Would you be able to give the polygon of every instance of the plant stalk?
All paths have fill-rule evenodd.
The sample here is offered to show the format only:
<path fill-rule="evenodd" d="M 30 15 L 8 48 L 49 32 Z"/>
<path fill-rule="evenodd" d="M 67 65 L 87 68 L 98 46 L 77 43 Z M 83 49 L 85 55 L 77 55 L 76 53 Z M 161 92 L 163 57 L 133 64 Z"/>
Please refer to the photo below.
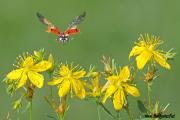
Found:
<path fill-rule="evenodd" d="M 97 103 L 97 108 L 98 116 L 98 120 L 101 120 L 100 112 L 99 105 Z"/>
<path fill-rule="evenodd" d="M 32 100 L 30 101 L 29 114 L 29 120 L 32 120 Z"/>
<path fill-rule="evenodd" d="M 148 81 L 147 83 L 148 87 L 148 99 L 149 109 L 152 114 L 152 109 L 151 96 L 151 85 Z"/>
<path fill-rule="evenodd" d="M 133 117 L 131 112 L 129 108 L 129 107 L 128 103 L 126 107 L 125 106 L 126 110 L 127 114 L 128 114 L 129 120 L 133 120 Z"/>
<path fill-rule="evenodd" d="M 108 112 L 108 116 L 109 114 L 113 119 L 117 118 L 104 106 L 101 102 L 97 103 L 104 109 L 107 114 Z"/>

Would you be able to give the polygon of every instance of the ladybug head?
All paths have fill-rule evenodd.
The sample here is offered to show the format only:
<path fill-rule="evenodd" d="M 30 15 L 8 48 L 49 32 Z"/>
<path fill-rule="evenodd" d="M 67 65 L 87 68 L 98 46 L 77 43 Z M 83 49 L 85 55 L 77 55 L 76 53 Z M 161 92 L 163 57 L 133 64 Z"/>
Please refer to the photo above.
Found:
<path fill-rule="evenodd" d="M 69 36 L 68 36 L 64 34 L 63 34 L 59 36 L 57 40 L 59 42 L 63 43 L 67 43 L 69 40 Z"/>

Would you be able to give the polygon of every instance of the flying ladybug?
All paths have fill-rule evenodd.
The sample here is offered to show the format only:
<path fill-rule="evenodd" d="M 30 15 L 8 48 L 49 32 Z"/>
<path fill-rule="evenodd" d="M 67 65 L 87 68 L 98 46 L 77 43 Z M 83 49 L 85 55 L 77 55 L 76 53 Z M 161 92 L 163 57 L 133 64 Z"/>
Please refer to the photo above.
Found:
<path fill-rule="evenodd" d="M 37 16 L 40 21 L 47 26 L 47 28 L 46 32 L 52 33 L 57 36 L 58 36 L 57 41 L 63 43 L 65 43 L 69 41 L 70 40 L 70 36 L 73 35 L 78 34 L 80 31 L 81 30 L 77 28 L 77 25 L 81 23 L 83 21 L 84 21 L 86 14 L 86 12 L 83 12 L 82 14 L 76 17 L 68 24 L 68 28 L 63 32 L 61 32 L 59 28 L 54 25 L 47 19 L 42 15 L 39 13 L 37 13 Z"/>

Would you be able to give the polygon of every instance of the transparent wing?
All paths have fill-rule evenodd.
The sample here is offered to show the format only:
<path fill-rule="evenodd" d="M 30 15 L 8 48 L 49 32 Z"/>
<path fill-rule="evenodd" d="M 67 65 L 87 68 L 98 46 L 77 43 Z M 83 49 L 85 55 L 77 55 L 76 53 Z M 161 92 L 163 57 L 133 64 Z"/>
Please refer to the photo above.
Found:
<path fill-rule="evenodd" d="M 37 13 L 37 16 L 41 23 L 45 24 L 47 27 L 46 33 L 47 32 L 48 32 L 52 33 L 56 35 L 60 35 L 60 30 L 55 26 L 48 20 L 42 15 L 39 13 Z"/>
<path fill-rule="evenodd" d="M 80 31 L 81 30 L 77 29 L 77 25 L 81 23 L 83 21 L 84 21 L 86 14 L 86 12 L 83 12 L 82 14 L 73 19 L 73 21 L 68 24 L 68 28 L 67 29 L 64 33 L 70 35 L 79 33 Z"/>
<path fill-rule="evenodd" d="M 73 20 L 70 24 L 69 22 L 68 29 L 73 28 L 74 28 L 83 21 L 84 21 L 86 14 L 86 12 L 83 12 L 82 14 L 73 19 Z"/>

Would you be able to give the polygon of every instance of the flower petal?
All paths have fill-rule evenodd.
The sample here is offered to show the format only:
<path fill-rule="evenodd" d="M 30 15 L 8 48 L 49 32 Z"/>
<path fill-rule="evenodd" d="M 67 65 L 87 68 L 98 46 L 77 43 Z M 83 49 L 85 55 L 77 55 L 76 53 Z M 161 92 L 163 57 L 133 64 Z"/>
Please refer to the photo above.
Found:
<path fill-rule="evenodd" d="M 86 93 L 83 83 L 79 80 L 77 80 L 73 79 L 72 82 L 72 86 L 74 91 L 76 95 L 77 96 L 81 99 L 84 99 L 86 94 Z"/>
<path fill-rule="evenodd" d="M 130 58 L 130 57 L 135 56 L 141 53 L 145 48 L 145 47 L 134 46 L 131 51 L 129 55 L 129 60 Z"/>
<path fill-rule="evenodd" d="M 102 100 L 103 103 L 105 103 L 108 97 L 112 95 L 117 89 L 118 88 L 113 85 L 110 85 L 107 89 L 105 94 Z"/>
<path fill-rule="evenodd" d="M 122 89 L 118 89 L 115 93 L 113 99 L 114 108 L 117 110 L 118 110 L 122 109 L 125 99 L 124 91 Z"/>
<path fill-rule="evenodd" d="M 30 57 L 28 57 L 24 60 L 22 66 L 23 64 L 23 67 L 31 66 L 35 63 L 34 62 L 33 58 L 29 56 Z"/>
<path fill-rule="evenodd" d="M 13 80 L 19 79 L 21 77 L 23 70 L 24 69 L 17 69 L 15 70 L 14 70 L 7 74 L 7 78 Z"/>
<path fill-rule="evenodd" d="M 87 73 L 83 70 L 79 71 L 73 73 L 73 78 L 79 79 L 80 78 L 85 77 L 83 76 Z"/>
<path fill-rule="evenodd" d="M 27 80 L 27 75 L 24 73 L 23 73 L 18 83 L 17 88 L 19 88 L 25 85 L 25 84 Z"/>
<path fill-rule="evenodd" d="M 111 81 L 111 82 L 119 80 L 119 76 L 113 75 L 108 77 L 107 76 L 107 80 Z"/>
<path fill-rule="evenodd" d="M 99 76 L 98 76 L 94 78 L 93 78 L 91 82 L 92 86 L 92 96 L 97 97 L 95 96 L 100 96 L 101 91 L 101 87 L 99 81 Z"/>
<path fill-rule="evenodd" d="M 125 86 L 124 84 L 125 91 L 130 94 L 136 97 L 140 96 L 139 90 L 134 86 L 126 84 Z"/>
<path fill-rule="evenodd" d="M 42 72 L 48 70 L 52 65 L 53 64 L 47 61 L 44 60 L 42 61 L 37 64 L 33 66 L 31 70 L 35 71 L 36 72 Z"/>
<path fill-rule="evenodd" d="M 59 84 L 65 79 L 61 78 L 56 78 L 58 79 L 53 79 L 53 80 L 48 82 L 48 85 L 53 85 L 51 86 Z"/>
<path fill-rule="evenodd" d="M 48 61 L 52 64 L 50 68 L 49 67 L 50 71 L 53 71 L 55 66 L 55 62 L 53 57 L 52 54 L 49 54 Z"/>
<path fill-rule="evenodd" d="M 152 53 L 150 51 L 146 50 L 144 51 L 139 55 L 136 57 L 136 60 L 138 69 L 143 69 L 143 68 L 147 62 L 151 59 L 152 55 Z"/>
<path fill-rule="evenodd" d="M 102 87 L 101 91 L 102 93 L 107 90 L 107 88 L 113 83 L 111 81 L 107 81 L 103 87 Z"/>
<path fill-rule="evenodd" d="M 69 68 L 67 68 L 69 67 L 65 65 L 61 65 L 59 72 L 60 75 L 63 76 L 67 76 L 70 72 Z"/>
<path fill-rule="evenodd" d="M 103 87 L 101 91 L 102 92 L 106 90 L 110 85 L 117 85 L 117 84 L 119 81 L 119 76 L 115 75 L 113 75 L 106 78 L 108 80 L 104 86 Z"/>
<path fill-rule="evenodd" d="M 40 74 L 36 72 L 29 71 L 28 74 L 28 76 L 33 85 L 34 85 L 39 88 L 41 88 L 42 87 L 44 82 L 44 78 L 43 75 Z"/>
<path fill-rule="evenodd" d="M 163 56 L 164 55 L 156 51 L 154 51 L 154 58 L 156 61 L 157 62 L 163 67 L 168 68 L 166 69 L 170 69 L 170 65 L 167 63 L 166 58 Z"/>
<path fill-rule="evenodd" d="M 65 79 L 59 87 L 59 92 L 58 93 L 60 97 L 63 97 L 64 96 L 69 92 L 70 88 L 70 81 L 67 79 Z"/>
<path fill-rule="evenodd" d="M 129 79 L 130 75 L 130 71 L 128 67 L 129 66 L 124 66 L 120 71 L 119 75 L 120 79 L 121 80 L 125 82 Z"/>

